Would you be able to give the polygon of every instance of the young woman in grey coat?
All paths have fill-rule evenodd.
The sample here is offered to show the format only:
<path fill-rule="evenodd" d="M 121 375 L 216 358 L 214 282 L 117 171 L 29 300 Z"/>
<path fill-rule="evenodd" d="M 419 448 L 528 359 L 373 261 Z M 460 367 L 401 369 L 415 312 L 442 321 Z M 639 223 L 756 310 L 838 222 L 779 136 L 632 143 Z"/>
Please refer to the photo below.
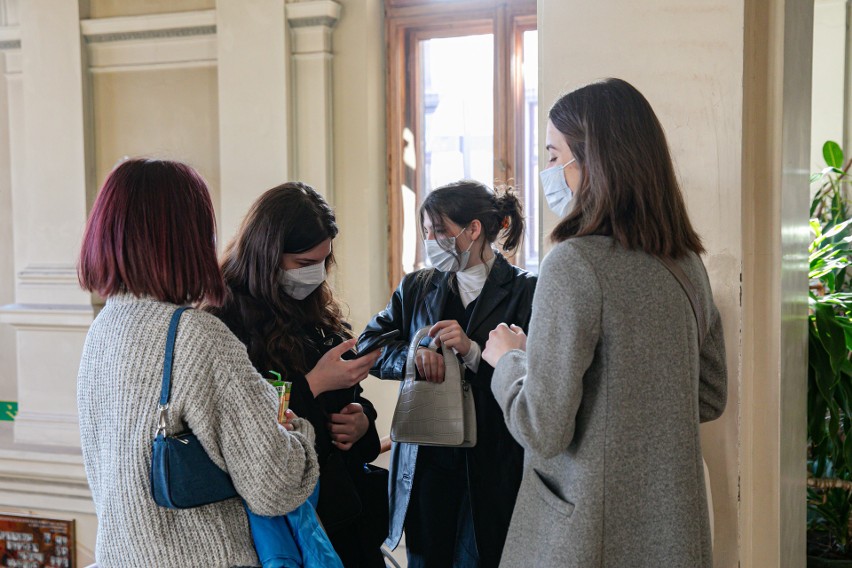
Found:
<path fill-rule="evenodd" d="M 725 407 L 727 382 L 722 325 L 701 259 L 703 247 L 688 218 L 661 126 L 646 99 L 627 82 L 609 78 L 563 96 L 550 111 L 546 136 L 551 167 L 542 173 L 543 188 L 550 201 L 573 200 L 573 206 L 551 235 L 556 245 L 542 264 L 527 340 L 522 331 L 502 324 L 492 332 L 482 357 L 495 368 L 491 386 L 512 435 L 526 449 L 525 471 L 500 566 L 510 567 L 526 565 L 591 568 L 629 566 L 712 567 L 712 556 L 698 423 L 718 418 Z M 701 331 L 688 295 L 662 261 L 671 261 L 687 275 L 705 322 Z"/>

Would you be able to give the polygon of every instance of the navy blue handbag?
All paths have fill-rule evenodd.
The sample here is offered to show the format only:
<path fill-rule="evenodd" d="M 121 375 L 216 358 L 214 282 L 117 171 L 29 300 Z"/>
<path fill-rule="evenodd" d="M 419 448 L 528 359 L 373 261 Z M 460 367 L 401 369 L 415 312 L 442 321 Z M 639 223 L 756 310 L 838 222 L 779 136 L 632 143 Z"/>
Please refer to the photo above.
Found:
<path fill-rule="evenodd" d="M 153 446 L 150 481 L 153 499 L 159 506 L 175 509 L 192 508 L 221 501 L 238 496 L 229 475 L 211 460 L 195 435 L 190 431 L 172 435 L 166 433 L 166 419 L 169 406 L 171 377 L 175 339 L 180 317 L 187 307 L 180 307 L 173 313 L 167 336 L 161 393 L 158 409 L 158 427 Z"/>

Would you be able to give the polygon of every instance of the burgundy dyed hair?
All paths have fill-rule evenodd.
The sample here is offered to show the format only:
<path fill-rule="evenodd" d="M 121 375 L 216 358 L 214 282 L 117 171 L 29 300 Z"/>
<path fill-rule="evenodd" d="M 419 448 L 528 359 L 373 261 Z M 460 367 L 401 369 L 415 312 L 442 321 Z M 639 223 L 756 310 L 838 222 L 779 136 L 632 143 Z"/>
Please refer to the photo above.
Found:
<path fill-rule="evenodd" d="M 200 175 L 190 166 L 178 162 L 149 159 L 132 159 L 122 163 L 110 173 L 96 199 L 86 227 L 78 265 L 78 278 L 83 289 L 97 292 L 104 297 L 125 293 L 141 296 L 150 296 L 161 301 L 182 304 L 204 301 L 213 305 L 220 305 L 225 295 L 224 283 L 218 266 L 215 243 L 215 215 L 206 184 Z"/>

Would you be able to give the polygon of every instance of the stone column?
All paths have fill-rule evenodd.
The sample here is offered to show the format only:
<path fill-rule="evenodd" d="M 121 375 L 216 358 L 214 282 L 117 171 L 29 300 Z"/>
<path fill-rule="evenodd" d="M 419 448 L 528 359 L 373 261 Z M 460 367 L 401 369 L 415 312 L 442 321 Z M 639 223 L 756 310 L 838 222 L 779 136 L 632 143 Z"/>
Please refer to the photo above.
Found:
<path fill-rule="evenodd" d="M 221 190 L 220 225 L 222 244 L 233 235 L 252 202 L 264 191 L 289 179 L 290 169 L 288 131 L 290 127 L 288 34 L 284 0 L 217 0 L 219 115 Z"/>
<path fill-rule="evenodd" d="M 294 122 L 295 134 L 293 140 L 294 174 L 296 178 L 313 186 L 334 206 L 332 146 L 332 30 L 340 15 L 341 5 L 331 0 L 305 0 L 287 4 L 286 13 L 292 34 L 291 50 L 293 63 Z"/>
<path fill-rule="evenodd" d="M 19 4 L 21 55 L 21 97 L 13 111 L 24 119 L 11 121 L 10 126 L 23 131 L 12 132 L 9 137 L 22 142 L 23 149 L 12 163 L 12 210 L 14 243 L 15 303 L 0 307 L 0 321 L 11 324 L 17 331 L 17 384 L 19 412 L 15 422 L 15 442 L 79 447 L 76 401 L 76 372 L 87 328 L 93 317 L 90 295 L 79 289 L 76 273 L 76 261 L 87 214 L 87 182 L 85 78 L 81 43 L 79 2 L 75 0 L 28 0 Z"/>

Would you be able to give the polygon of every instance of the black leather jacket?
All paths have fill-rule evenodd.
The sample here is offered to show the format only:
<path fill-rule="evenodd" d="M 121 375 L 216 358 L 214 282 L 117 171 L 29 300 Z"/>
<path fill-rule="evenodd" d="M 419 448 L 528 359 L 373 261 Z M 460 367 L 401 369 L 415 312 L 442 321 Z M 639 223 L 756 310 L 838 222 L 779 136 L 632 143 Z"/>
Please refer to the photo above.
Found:
<path fill-rule="evenodd" d="M 481 564 L 485 568 L 498 565 L 522 475 L 523 451 L 507 430 L 502 413 L 491 392 L 492 367 L 482 360 L 476 373 L 467 372 L 466 377 L 471 383 L 476 409 L 478 444 L 467 452 L 468 475 L 475 529 Z M 362 334 L 360 338 L 381 334 L 394 329 L 400 330 L 400 340 L 386 347 L 372 372 L 382 379 L 404 380 L 406 357 L 410 338 L 421 328 L 441 320 L 449 289 L 449 274 L 428 270 L 405 275 L 386 308 L 375 316 Z M 503 321 L 527 329 L 531 314 L 536 277 L 510 264 L 498 253 L 465 331 L 483 350 L 490 331 Z M 394 549 L 400 541 L 413 482 L 418 446 L 410 444 L 394 444 L 391 462 L 390 507 L 390 532 L 385 544 Z"/>

